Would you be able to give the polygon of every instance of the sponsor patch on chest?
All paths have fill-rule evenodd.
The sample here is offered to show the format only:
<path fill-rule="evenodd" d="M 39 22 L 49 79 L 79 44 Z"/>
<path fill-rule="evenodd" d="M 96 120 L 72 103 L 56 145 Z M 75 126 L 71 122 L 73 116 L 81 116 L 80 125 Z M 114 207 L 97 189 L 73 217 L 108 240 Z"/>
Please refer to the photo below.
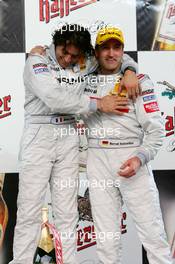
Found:
<path fill-rule="evenodd" d="M 146 113 L 150 113 L 154 112 L 159 111 L 158 103 L 155 101 L 153 102 L 149 102 L 151 103 L 144 104 L 144 108 L 146 112 Z"/>
<path fill-rule="evenodd" d="M 84 91 L 86 92 L 84 93 L 97 94 L 97 87 L 86 87 Z"/>

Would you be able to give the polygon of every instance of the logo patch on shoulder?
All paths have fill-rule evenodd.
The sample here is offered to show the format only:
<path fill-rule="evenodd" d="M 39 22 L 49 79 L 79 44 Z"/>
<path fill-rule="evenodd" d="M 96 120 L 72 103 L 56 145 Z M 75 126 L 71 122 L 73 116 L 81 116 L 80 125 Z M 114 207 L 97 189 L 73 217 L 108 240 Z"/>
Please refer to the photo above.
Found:
<path fill-rule="evenodd" d="M 49 72 L 47 65 L 48 64 L 41 63 L 37 63 L 39 64 L 35 64 L 33 65 L 34 73 L 37 74 L 45 72 Z"/>
<path fill-rule="evenodd" d="M 47 69 L 47 64 L 41 63 L 37 63 L 39 64 L 34 64 L 33 67 L 33 69 L 37 68 L 46 67 Z"/>

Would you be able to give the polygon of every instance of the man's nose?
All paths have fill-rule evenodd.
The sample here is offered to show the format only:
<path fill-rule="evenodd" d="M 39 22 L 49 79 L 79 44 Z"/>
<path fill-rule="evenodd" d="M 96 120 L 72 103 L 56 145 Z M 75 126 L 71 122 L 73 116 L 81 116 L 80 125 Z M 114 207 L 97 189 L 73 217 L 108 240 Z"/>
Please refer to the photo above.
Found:
<path fill-rule="evenodd" d="M 108 53 L 110 57 L 113 57 L 114 53 L 114 51 L 111 47 L 109 50 L 109 53 Z"/>
<path fill-rule="evenodd" d="M 69 54 L 65 56 L 65 62 L 67 63 L 71 63 L 71 58 L 72 60 L 71 54 L 70 56 Z"/>

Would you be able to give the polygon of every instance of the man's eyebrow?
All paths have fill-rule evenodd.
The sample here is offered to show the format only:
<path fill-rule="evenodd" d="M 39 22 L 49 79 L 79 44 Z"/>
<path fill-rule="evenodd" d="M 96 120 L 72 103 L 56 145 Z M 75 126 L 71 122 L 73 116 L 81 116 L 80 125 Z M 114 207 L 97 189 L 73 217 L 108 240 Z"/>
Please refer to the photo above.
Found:
<path fill-rule="evenodd" d="M 74 56 L 78 56 L 79 54 L 80 53 L 74 54 L 73 54 L 69 52 L 68 52 L 66 48 L 64 48 L 64 51 L 70 55 Z"/>

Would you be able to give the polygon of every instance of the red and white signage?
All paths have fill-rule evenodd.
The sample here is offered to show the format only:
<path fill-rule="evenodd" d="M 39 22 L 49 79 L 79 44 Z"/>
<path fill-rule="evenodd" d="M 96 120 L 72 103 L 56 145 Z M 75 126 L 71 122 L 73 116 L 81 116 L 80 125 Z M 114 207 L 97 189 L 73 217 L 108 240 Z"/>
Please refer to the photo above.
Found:
<path fill-rule="evenodd" d="M 105 0 L 76 0 L 78 1 L 70 0 L 54 0 L 56 1 L 48 0 L 25 0 L 25 21 L 26 43 L 26 51 L 29 52 L 33 46 L 40 44 L 41 45 L 49 45 L 52 40 L 51 34 L 57 29 L 61 27 L 65 22 L 72 23 L 76 23 L 83 26 L 87 28 L 91 34 L 92 38 L 92 42 L 94 43 L 96 36 L 97 32 L 100 28 L 105 26 L 106 24 L 120 27 L 123 31 L 125 36 L 125 50 L 133 51 L 137 49 L 136 38 L 136 1 L 134 0 L 127 1 Z"/>
<path fill-rule="evenodd" d="M 17 163 L 20 139 L 22 132 L 24 117 L 24 111 L 23 107 L 24 103 L 24 98 L 23 75 L 23 70 L 25 62 L 25 54 L 0 54 L 0 62 L 1 60 L 0 69 L 1 88 L 0 91 L 0 172 L 18 172 Z"/>
<path fill-rule="evenodd" d="M 161 170 L 174 170 L 175 168 L 174 158 L 175 154 L 175 93 L 175 53 L 170 51 L 159 52 L 153 51 L 155 52 L 149 52 L 143 51 L 145 52 L 138 52 L 139 71 L 143 73 L 147 73 L 150 77 L 154 83 L 155 87 L 155 91 L 157 95 L 158 100 L 158 104 L 161 112 L 165 127 L 165 138 L 163 146 L 158 153 L 154 161 L 151 162 L 154 169 Z M 157 104 L 151 102 L 145 105 L 147 111 L 150 112 L 158 110 Z"/>

